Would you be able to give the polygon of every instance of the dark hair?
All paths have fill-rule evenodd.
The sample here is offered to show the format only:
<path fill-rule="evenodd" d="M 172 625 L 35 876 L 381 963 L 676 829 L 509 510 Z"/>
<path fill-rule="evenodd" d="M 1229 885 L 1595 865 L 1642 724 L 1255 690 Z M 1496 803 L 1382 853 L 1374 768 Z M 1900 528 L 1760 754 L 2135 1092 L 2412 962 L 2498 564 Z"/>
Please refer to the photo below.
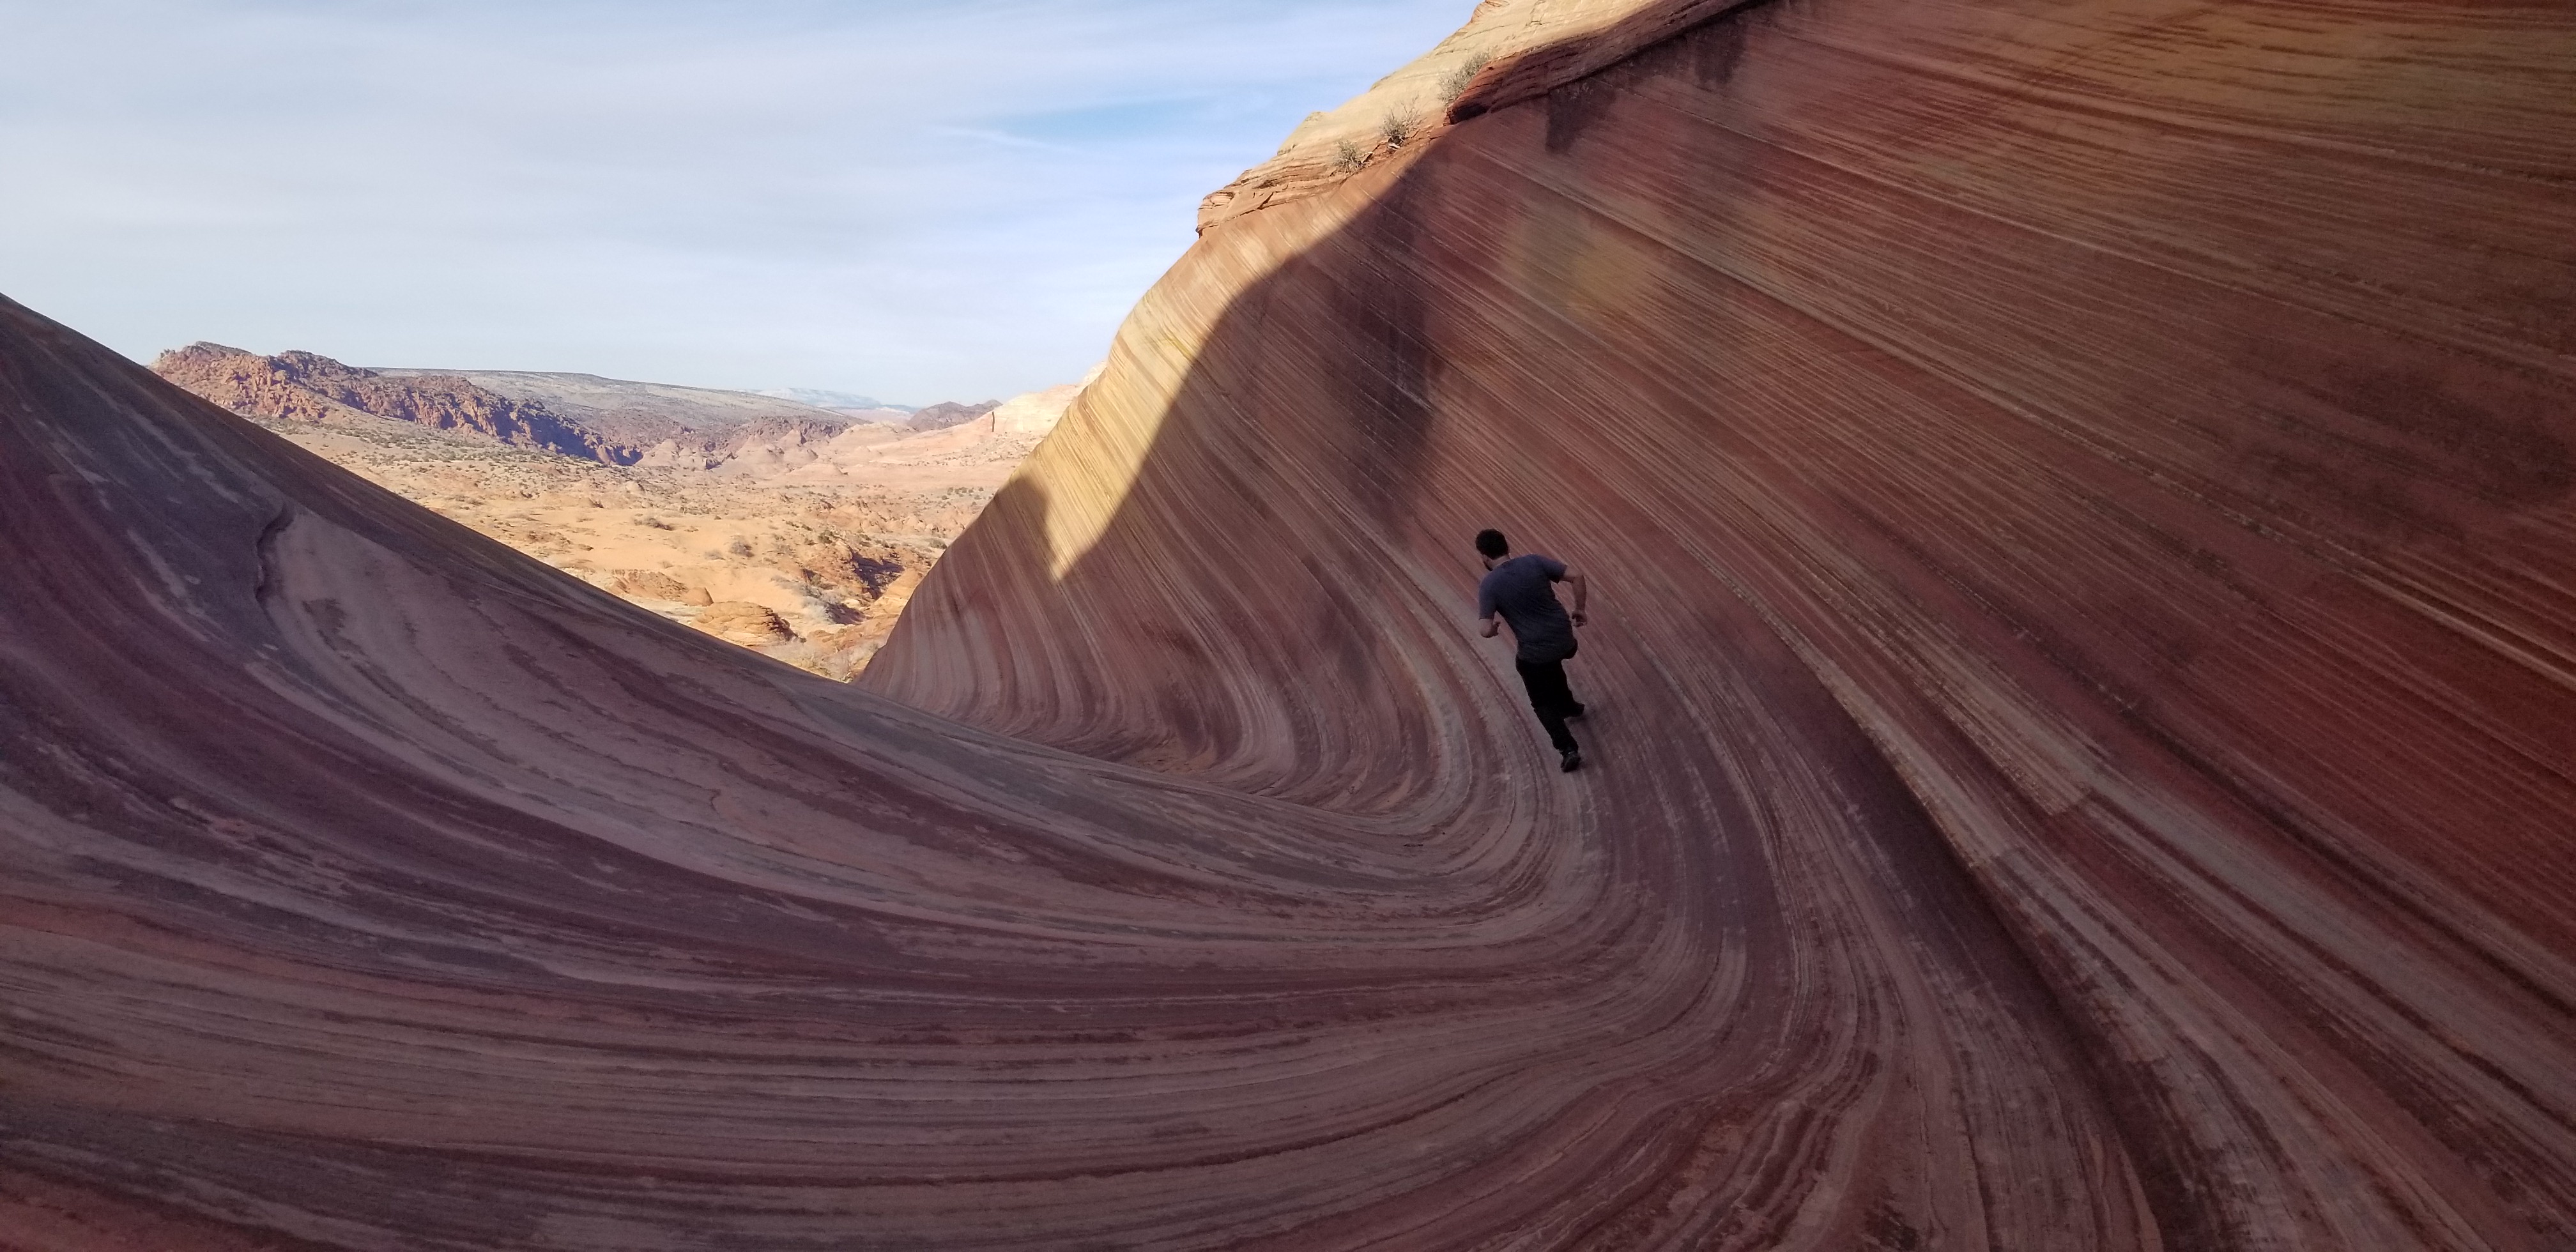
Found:
<path fill-rule="evenodd" d="M 1477 551 L 1484 557 L 1498 559 L 1507 555 L 1510 550 L 1508 542 L 1502 533 L 1493 529 L 1484 529 L 1475 536 L 1474 545 Z"/>

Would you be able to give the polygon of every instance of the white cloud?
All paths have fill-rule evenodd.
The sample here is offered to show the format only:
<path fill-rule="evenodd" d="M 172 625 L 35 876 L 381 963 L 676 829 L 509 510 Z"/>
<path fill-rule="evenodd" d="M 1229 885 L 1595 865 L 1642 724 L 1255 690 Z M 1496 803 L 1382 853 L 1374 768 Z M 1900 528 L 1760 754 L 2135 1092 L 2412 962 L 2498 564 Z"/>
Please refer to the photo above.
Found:
<path fill-rule="evenodd" d="M 1075 376 L 1101 353 L 1118 316 L 1189 242 L 1196 199 L 1268 154 L 1304 112 L 1337 104 L 1465 20 L 1468 0 L 1090 0 L 1080 3 L 351 3 L 0 0 L 0 290 L 135 356 L 203 337 L 266 351 L 299 346 L 361 363 L 562 369 L 708 385 L 835 387 L 908 402 L 998 396 Z"/>

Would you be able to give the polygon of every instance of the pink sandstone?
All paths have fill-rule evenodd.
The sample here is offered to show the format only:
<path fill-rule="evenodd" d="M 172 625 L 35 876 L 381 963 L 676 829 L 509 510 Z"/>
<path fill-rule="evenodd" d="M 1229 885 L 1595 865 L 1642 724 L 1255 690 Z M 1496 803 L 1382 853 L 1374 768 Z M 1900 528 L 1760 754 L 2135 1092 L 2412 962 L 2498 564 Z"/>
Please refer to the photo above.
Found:
<path fill-rule="evenodd" d="M 927 581 L 858 691 L 800 674 L 652 617 L 306 457 L 13 304 L 0 318 L 0 1248 L 2559 1249 L 2576 1242 L 2576 528 L 2568 506 L 2576 425 L 2576 18 L 2561 6 L 1792 2 L 1532 7 L 1432 134 L 1211 226 L 1120 332 L 1109 367 Z M 1502 658 L 1467 622 L 1471 532 L 1489 523 L 1586 567 L 1599 583 L 1578 674 L 1594 768 L 1549 770 Z"/>

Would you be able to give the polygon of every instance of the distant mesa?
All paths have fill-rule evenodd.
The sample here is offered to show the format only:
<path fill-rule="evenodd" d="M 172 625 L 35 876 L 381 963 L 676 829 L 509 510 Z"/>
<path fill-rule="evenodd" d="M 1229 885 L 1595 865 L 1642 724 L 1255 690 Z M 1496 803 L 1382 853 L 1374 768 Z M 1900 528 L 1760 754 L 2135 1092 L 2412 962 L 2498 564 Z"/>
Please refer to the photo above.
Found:
<path fill-rule="evenodd" d="M 900 417 L 873 417 L 877 414 L 908 415 L 918 410 L 910 406 L 891 404 L 863 394 L 823 389 L 784 387 L 758 390 L 753 394 L 795 402 L 850 415 L 866 417 L 876 420 L 899 421 Z"/>
<path fill-rule="evenodd" d="M 582 373 L 351 366 L 315 353 L 293 349 L 270 357 L 207 341 L 161 354 L 152 367 L 164 379 L 243 416 L 326 425 L 389 419 L 612 465 L 708 472 L 729 478 L 819 485 L 880 480 L 885 471 L 930 459 L 949 465 L 1014 463 L 1056 423 L 1083 385 L 1068 384 L 999 401 L 937 403 L 917 410 L 882 405 L 868 395 L 787 387 L 759 393 L 614 379 Z M 821 408 L 811 400 L 869 404 L 868 408 Z"/>
<path fill-rule="evenodd" d="M 351 366 L 315 353 L 294 350 L 266 356 L 219 344 L 202 342 L 161 354 L 152 369 L 183 388 L 245 416 L 328 424 L 366 418 L 403 421 L 609 464 L 716 469 L 748 455 L 751 462 L 775 462 L 781 449 L 823 442 L 854 429 L 901 433 L 917 412 L 852 393 L 792 388 L 756 393 L 616 379 L 581 373 Z"/>
<path fill-rule="evenodd" d="M 502 394 L 463 376 L 425 371 L 381 371 L 349 366 L 331 358 L 296 350 L 267 357 L 212 342 L 201 342 L 159 355 L 151 368 L 165 380 L 244 415 L 326 424 L 370 417 L 404 421 L 435 429 L 469 432 L 503 443 L 613 464 L 632 464 L 641 454 L 634 446 L 555 414 L 542 400 Z"/>
<path fill-rule="evenodd" d="M 583 428 L 640 449 L 668 439 L 715 453 L 733 437 L 755 426 L 772 433 L 792 428 L 819 434 L 837 433 L 859 421 L 901 421 L 902 415 L 888 411 L 865 417 L 774 395 L 607 378 L 592 374 L 525 371 L 378 369 L 388 377 L 442 375 L 461 378 L 493 392 L 542 405 Z"/>
<path fill-rule="evenodd" d="M 905 424 L 908 429 L 917 432 L 940 430 L 970 422 L 1001 406 L 1001 401 L 989 400 L 976 404 L 966 404 L 955 402 L 941 402 L 916 410 Z"/>
<path fill-rule="evenodd" d="M 967 427 L 989 414 L 1000 414 L 959 437 L 1020 439 L 1045 435 L 1081 388 L 1072 383 L 1003 401 L 943 402 L 917 409 L 888 405 L 860 393 L 784 387 L 756 393 L 616 379 L 582 373 L 351 366 L 313 352 L 291 350 L 270 357 L 207 341 L 161 354 L 152 367 L 162 378 L 228 409 L 250 417 L 328 424 L 373 418 L 401 421 L 613 465 L 712 471 L 764 479 L 799 470 L 805 480 L 846 478 L 843 468 L 889 456 L 888 440 Z M 921 449 L 939 455 L 962 453 L 966 445 L 951 442 Z"/>
<path fill-rule="evenodd" d="M 1101 370 L 1097 366 L 1079 382 L 1060 385 L 998 401 L 989 400 L 974 404 L 943 402 L 916 410 L 903 427 L 916 434 L 956 430 L 1003 440 L 1041 436 L 1051 431 L 1076 399 Z"/>

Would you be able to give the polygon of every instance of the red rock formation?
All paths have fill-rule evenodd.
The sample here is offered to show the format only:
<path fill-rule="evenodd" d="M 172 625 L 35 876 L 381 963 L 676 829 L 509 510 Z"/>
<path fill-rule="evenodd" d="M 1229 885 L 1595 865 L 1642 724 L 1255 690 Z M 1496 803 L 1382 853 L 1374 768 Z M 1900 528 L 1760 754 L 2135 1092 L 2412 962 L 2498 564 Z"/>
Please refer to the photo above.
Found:
<path fill-rule="evenodd" d="M 511 399 L 538 405 L 567 422 L 610 443 L 645 449 L 666 440 L 710 448 L 722 445 L 729 433 L 749 424 L 768 422 L 770 434 L 796 429 L 836 431 L 877 421 L 901 420 L 902 413 L 885 410 L 844 413 L 773 392 L 755 393 L 608 378 L 592 374 L 528 371 L 379 368 L 378 377 L 457 379 Z"/>
<path fill-rule="evenodd" d="M 152 368 L 165 379 L 239 414 L 316 422 L 358 414 L 480 434 L 495 441 L 615 464 L 634 463 L 639 453 L 555 416 L 541 404 L 519 402 L 458 377 L 429 374 L 386 376 L 308 352 L 291 351 L 267 357 L 204 342 L 160 354 Z"/>
<path fill-rule="evenodd" d="M 2565 835 L 2576 815 L 2576 529 L 2568 520 L 2572 20 L 2556 8 L 1927 4 L 1778 3 L 1641 46 L 1613 22 L 1581 43 L 1643 52 L 1455 125 L 1334 185 L 1216 225 L 1143 305 L 1052 440 L 923 586 L 868 683 L 931 712 L 800 675 L 655 619 L 314 462 L 12 305 L 0 314 L 0 1238 L 46 1247 L 1857 1248 L 2564 1248 L 2576 1230 L 2576 951 Z M 1594 768 L 1547 771 L 1498 651 L 1469 630 L 1467 534 L 1489 523 L 1586 566 L 1600 584 L 1579 673 Z M 1567 50 L 1499 54 L 1487 84 Z"/>
<path fill-rule="evenodd" d="M 2576 1246 L 2576 879 L 2576 536 L 2568 498 L 2576 427 L 2576 24 L 2563 6 L 1763 5 L 1533 93 L 1524 70 L 1665 32 L 1666 6 L 1581 43 L 1495 60 L 1472 121 L 1211 229 L 1121 331 L 1109 372 L 926 583 L 866 685 L 989 728 L 1349 814 L 1456 874 L 1492 874 L 1495 912 L 1571 889 L 1584 904 L 1527 929 L 1538 970 L 1583 972 L 1593 1043 L 1551 1064 L 1525 1023 L 1517 1091 L 1584 1091 L 1469 1149 L 1431 1135 L 1439 1179 L 1388 1168 L 1337 1238 L 1440 1212 L 1440 1238 L 1667 1246 L 2538 1248 Z M 1473 531 L 1490 524 L 1590 570 L 1599 592 L 1577 675 L 1595 767 L 1566 781 L 1547 768 L 1500 651 L 1468 635 Z"/>

